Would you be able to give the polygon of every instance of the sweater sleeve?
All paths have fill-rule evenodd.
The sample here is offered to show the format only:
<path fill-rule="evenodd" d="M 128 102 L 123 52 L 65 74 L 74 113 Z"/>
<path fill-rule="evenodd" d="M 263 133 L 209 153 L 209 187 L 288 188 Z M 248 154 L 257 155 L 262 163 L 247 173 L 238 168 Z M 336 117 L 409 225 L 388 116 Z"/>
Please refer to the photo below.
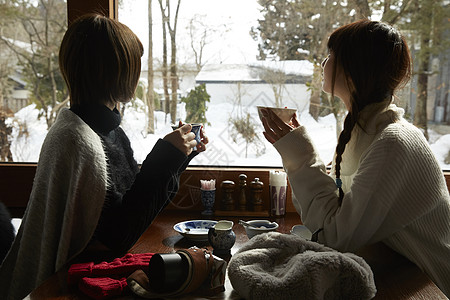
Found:
<path fill-rule="evenodd" d="M 320 160 L 309 137 L 303 127 L 292 132 L 274 144 L 281 155 L 294 195 L 293 200 L 298 202 L 296 207 L 301 207 L 301 215 L 303 223 L 312 230 L 323 228 L 318 241 L 341 251 L 353 251 L 365 245 L 380 241 L 406 226 L 435 207 L 445 193 L 444 188 L 443 175 L 425 141 L 418 131 L 405 130 L 396 125 L 394 130 L 385 133 L 376 139 L 361 158 L 360 165 L 349 191 L 345 195 L 341 205 L 338 204 L 338 194 L 333 178 L 326 173 L 324 165 Z"/>
<path fill-rule="evenodd" d="M 178 191 L 180 175 L 185 169 L 193 157 L 199 153 L 195 152 L 188 156 L 185 155 L 170 143 L 160 139 L 157 142 L 142 164 L 140 170 L 135 179 L 131 187 L 123 196 L 121 205 L 114 209 L 108 209 L 107 213 L 102 214 L 102 222 L 100 222 L 96 232 L 98 240 L 113 250 L 123 252 L 129 249 L 139 238 L 159 213 L 174 197 Z"/>

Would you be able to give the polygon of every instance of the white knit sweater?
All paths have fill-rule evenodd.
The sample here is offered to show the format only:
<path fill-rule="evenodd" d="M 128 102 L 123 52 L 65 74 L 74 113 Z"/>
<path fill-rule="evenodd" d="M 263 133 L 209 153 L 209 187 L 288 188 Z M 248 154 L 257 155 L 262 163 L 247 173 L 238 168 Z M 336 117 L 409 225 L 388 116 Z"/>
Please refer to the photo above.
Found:
<path fill-rule="evenodd" d="M 334 163 L 331 176 L 327 174 L 326 169 L 304 127 L 300 127 L 273 144 L 281 155 L 293 192 L 293 202 L 302 219 L 303 223 L 313 231 L 319 228 L 325 229 L 319 234 L 319 242 L 341 251 L 354 251 L 366 245 L 381 241 L 416 264 L 430 276 L 446 295 L 450 297 L 450 199 L 444 176 L 421 131 L 402 118 L 403 110 L 393 105 L 381 111 L 375 104 L 363 110 L 361 115 L 365 122 L 363 131 L 358 125 L 353 129 L 351 140 L 346 146 L 341 165 L 341 176 L 345 194 L 342 205 L 338 205 L 338 196 L 334 176 Z"/>

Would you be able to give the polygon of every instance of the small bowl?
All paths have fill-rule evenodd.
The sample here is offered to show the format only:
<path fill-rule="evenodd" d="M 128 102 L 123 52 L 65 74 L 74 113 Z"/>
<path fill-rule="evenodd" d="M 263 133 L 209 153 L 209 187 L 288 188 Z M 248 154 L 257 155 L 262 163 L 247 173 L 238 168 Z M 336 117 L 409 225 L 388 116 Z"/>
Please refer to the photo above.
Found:
<path fill-rule="evenodd" d="M 265 108 L 266 109 L 272 110 L 282 121 L 288 124 L 289 124 L 292 118 L 296 112 L 296 109 L 282 108 L 271 107 L 257 106 L 258 112 L 258 114 L 262 122 L 263 115 L 261 109 Z"/>
<path fill-rule="evenodd" d="M 246 222 L 250 224 L 259 227 L 257 228 L 243 225 L 246 231 L 246 233 L 249 239 L 256 235 L 268 232 L 275 231 L 280 226 L 275 222 L 271 222 L 267 220 L 252 220 Z"/>
<path fill-rule="evenodd" d="M 311 240 L 312 237 L 312 233 L 306 226 L 302 225 L 294 225 L 291 230 L 290 233 L 298 236 L 303 238 L 307 240 Z"/>

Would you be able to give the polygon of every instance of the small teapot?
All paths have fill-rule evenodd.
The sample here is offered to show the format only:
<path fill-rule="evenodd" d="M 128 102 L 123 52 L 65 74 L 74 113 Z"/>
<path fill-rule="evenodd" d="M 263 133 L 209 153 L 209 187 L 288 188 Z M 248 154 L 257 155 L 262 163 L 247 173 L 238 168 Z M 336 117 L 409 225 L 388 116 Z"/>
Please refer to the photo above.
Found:
<path fill-rule="evenodd" d="M 234 223 L 232 221 L 222 220 L 217 222 L 214 226 L 209 229 L 208 234 L 208 240 L 211 245 L 214 249 L 212 254 L 219 256 L 226 256 L 231 254 L 231 249 L 236 241 L 236 236 L 232 229 Z"/>

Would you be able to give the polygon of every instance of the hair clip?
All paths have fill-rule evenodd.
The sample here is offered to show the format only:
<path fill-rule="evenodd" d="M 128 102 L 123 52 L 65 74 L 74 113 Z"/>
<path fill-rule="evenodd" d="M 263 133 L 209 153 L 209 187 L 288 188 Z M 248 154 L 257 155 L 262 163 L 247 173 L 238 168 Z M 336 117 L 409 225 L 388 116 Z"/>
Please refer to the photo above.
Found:
<path fill-rule="evenodd" d="M 342 187 L 342 180 L 340 178 L 336 178 L 336 185 L 339 189 L 340 188 Z"/>

